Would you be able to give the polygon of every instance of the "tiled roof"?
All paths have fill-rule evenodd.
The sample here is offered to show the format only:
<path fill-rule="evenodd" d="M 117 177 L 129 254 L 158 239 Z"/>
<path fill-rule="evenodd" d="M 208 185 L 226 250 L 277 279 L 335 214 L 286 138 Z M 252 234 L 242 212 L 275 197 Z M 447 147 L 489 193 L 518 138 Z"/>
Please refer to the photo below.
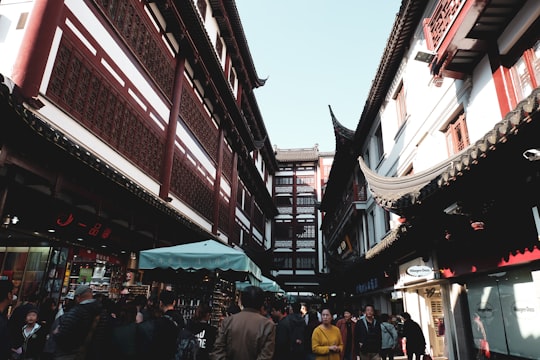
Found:
<path fill-rule="evenodd" d="M 275 154 L 278 162 L 288 162 L 309 161 L 318 161 L 319 157 L 319 151 L 317 147 L 312 148 L 298 149 L 276 149 Z"/>
<path fill-rule="evenodd" d="M 401 177 L 387 177 L 379 175 L 367 167 L 360 157 L 359 162 L 374 197 L 378 204 L 388 210 L 399 214 L 409 207 L 420 204 L 433 194 L 456 183 L 463 177 L 485 162 L 499 151 L 506 151 L 502 148 L 507 142 L 511 142 L 515 145 L 524 139 L 528 139 L 520 146 L 513 146 L 512 150 L 519 154 L 531 146 L 540 147 L 537 135 L 532 134 L 529 125 L 540 122 L 539 112 L 540 108 L 540 87 L 534 90 L 528 97 L 518 104 L 514 110 L 510 112 L 487 133 L 475 143 L 453 157 L 417 174 Z M 507 171 L 508 164 L 498 163 L 493 165 Z"/>

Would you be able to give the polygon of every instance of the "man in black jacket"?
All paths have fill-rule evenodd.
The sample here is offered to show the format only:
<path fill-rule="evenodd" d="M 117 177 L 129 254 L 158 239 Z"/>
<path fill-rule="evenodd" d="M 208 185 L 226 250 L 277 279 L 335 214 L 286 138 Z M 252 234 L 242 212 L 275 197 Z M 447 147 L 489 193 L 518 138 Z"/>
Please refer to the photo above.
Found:
<path fill-rule="evenodd" d="M 101 316 L 102 307 L 100 302 L 93 298 L 92 289 L 86 285 L 80 285 L 75 291 L 75 300 L 77 304 L 69 311 L 62 316 L 59 326 L 53 330 L 54 339 L 56 343 L 57 347 L 54 357 L 55 360 L 71 359 L 82 350 L 83 345 L 87 339 L 99 332 L 97 324 L 106 321 L 106 316 Z M 91 346 L 88 346 L 86 350 L 90 350 Z M 96 350 L 94 346 L 92 350 Z"/>
<path fill-rule="evenodd" d="M 426 343 L 424 335 L 422 330 L 419 324 L 412 320 L 410 314 L 406 312 L 400 315 L 404 319 L 403 332 L 403 336 L 406 340 L 406 349 L 408 360 L 412 360 L 414 353 L 417 359 L 420 359 L 425 353 Z"/>
<path fill-rule="evenodd" d="M 6 360 L 11 358 L 11 348 L 10 337 L 8 329 L 8 320 L 6 314 L 6 310 L 12 301 L 13 295 L 12 293 L 13 289 L 13 284 L 11 280 L 6 280 L 2 279 L 4 280 L 0 280 L 0 360 Z"/>
<path fill-rule="evenodd" d="M 360 360 L 379 360 L 381 359 L 379 354 L 381 349 L 382 339 L 380 323 L 374 318 L 374 309 L 373 305 L 365 305 L 365 314 L 357 322 L 355 326 L 355 343 L 358 345 Z"/>

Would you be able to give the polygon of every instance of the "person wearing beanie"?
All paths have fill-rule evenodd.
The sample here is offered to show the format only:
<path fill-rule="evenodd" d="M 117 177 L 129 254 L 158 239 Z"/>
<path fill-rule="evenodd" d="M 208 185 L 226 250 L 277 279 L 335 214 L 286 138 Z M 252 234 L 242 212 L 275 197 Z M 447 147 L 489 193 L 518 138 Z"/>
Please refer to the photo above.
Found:
<path fill-rule="evenodd" d="M 20 347 L 16 348 L 14 352 L 19 356 L 18 359 L 33 360 L 39 360 L 46 340 L 46 332 L 38 322 L 38 318 L 39 312 L 37 307 L 32 307 L 27 310 L 25 321 L 25 325 L 22 327 L 19 338 Z"/>

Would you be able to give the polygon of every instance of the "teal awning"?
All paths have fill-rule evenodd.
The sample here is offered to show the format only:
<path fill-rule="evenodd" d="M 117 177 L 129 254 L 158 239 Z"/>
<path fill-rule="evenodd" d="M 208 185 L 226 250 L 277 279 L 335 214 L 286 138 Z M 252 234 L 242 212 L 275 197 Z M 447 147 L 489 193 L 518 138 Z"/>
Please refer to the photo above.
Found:
<path fill-rule="evenodd" d="M 285 292 L 280 286 L 277 282 L 264 276 L 261 276 L 261 282 L 258 286 L 262 288 L 262 290 L 269 292 L 280 293 L 285 293 Z M 252 284 L 248 282 L 243 282 L 237 281 L 236 284 L 236 288 L 241 291 Z"/>
<path fill-rule="evenodd" d="M 262 279 L 261 269 L 243 252 L 215 240 L 206 240 L 204 241 L 141 251 L 139 259 L 139 269 L 167 269 L 200 270 L 204 269 L 211 270 L 233 271 L 237 272 L 246 273 L 250 279 L 251 284 L 258 285 Z"/>

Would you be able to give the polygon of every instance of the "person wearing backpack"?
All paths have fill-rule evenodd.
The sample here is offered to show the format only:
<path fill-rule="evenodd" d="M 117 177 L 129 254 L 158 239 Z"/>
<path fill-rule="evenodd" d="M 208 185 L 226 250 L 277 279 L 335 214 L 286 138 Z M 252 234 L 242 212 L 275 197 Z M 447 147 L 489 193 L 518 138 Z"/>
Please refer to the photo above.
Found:
<path fill-rule="evenodd" d="M 213 349 L 215 340 L 217 335 L 217 328 L 213 326 L 209 323 L 211 318 L 212 310 L 207 304 L 201 304 L 197 308 L 193 317 L 188 323 L 187 328 L 193 336 L 189 341 L 195 341 L 195 344 L 188 343 L 186 351 L 194 354 L 189 356 L 193 356 L 192 359 L 197 360 L 210 360 L 210 353 Z M 187 358 L 180 358 L 183 360 L 192 360 Z"/>
<path fill-rule="evenodd" d="M 381 350 L 380 355 L 383 360 L 394 360 L 394 349 L 397 345 L 398 341 L 398 334 L 396 329 L 393 324 L 389 323 L 389 314 L 381 314 L 379 318 L 380 322 L 381 330 L 381 339 L 382 337 L 381 346 Z"/>

